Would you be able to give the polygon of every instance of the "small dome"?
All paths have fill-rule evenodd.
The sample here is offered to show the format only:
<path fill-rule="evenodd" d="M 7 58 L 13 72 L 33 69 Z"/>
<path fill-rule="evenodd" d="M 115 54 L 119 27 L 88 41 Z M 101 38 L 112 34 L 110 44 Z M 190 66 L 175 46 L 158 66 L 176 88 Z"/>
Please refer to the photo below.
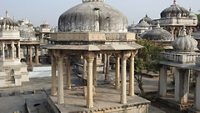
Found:
<path fill-rule="evenodd" d="M 162 28 L 161 29 L 159 24 L 156 25 L 158 26 L 149 31 L 143 33 L 141 36 L 143 39 L 151 40 L 158 41 L 173 41 L 174 38 L 172 37 L 174 36 L 170 35 L 172 34 Z"/>
<path fill-rule="evenodd" d="M 154 21 L 149 17 L 148 16 L 147 14 L 146 16 L 142 18 L 139 22 L 139 23 L 143 21 L 147 22 L 149 25 L 154 25 Z"/>
<path fill-rule="evenodd" d="M 198 18 L 196 14 L 192 12 L 191 8 L 188 10 L 190 11 L 189 18 L 196 20 L 198 20 Z"/>
<path fill-rule="evenodd" d="M 127 17 L 122 14 L 122 13 L 108 5 L 103 2 L 105 0 L 84 0 L 83 3 L 76 6 L 70 9 L 65 12 L 59 17 L 58 26 L 58 30 L 61 32 L 89 32 L 87 31 L 94 32 L 127 32 L 128 24 Z"/>
<path fill-rule="evenodd" d="M 1 25 L 4 26 L 2 25 L 9 26 L 18 26 L 17 22 L 16 22 L 9 17 L 8 16 L 8 12 L 6 10 L 6 17 L 2 17 L 0 20 L 0 25 Z"/>
<path fill-rule="evenodd" d="M 180 36 L 174 40 L 174 42 L 172 44 L 174 49 L 178 51 L 186 52 L 190 52 L 194 51 L 195 48 L 196 50 L 198 42 L 193 38 L 191 37 L 193 36 L 187 35 L 186 34 L 186 28 L 184 27 L 180 34 Z"/>
<path fill-rule="evenodd" d="M 143 20 L 139 22 L 135 27 L 150 27 L 150 25 L 145 21 Z"/>
<path fill-rule="evenodd" d="M 190 13 L 188 10 L 183 7 L 180 6 L 176 4 L 176 1 L 174 0 L 174 4 L 173 4 L 168 8 L 164 9 L 161 13 L 161 18 L 172 17 L 188 17 Z"/>

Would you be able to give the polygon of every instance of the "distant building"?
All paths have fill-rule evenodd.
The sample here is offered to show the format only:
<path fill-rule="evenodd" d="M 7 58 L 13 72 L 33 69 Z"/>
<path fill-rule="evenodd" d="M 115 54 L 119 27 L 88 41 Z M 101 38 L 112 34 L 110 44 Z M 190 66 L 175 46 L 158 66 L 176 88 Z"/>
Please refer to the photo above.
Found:
<path fill-rule="evenodd" d="M 167 30 L 175 37 L 177 37 L 180 33 L 180 32 L 183 28 L 183 26 L 185 26 L 187 31 L 187 35 L 188 34 L 192 35 L 190 34 L 192 33 L 194 28 L 197 26 L 198 22 L 197 16 L 191 12 L 191 9 L 190 11 L 186 9 L 183 7 L 179 6 L 176 2 L 176 0 L 174 0 L 174 3 L 169 7 L 163 10 L 160 15 L 161 17 L 161 18 L 154 21 L 159 21 L 161 26 L 161 27 L 165 27 L 163 28 Z"/>
<path fill-rule="evenodd" d="M 28 73 L 27 70 L 27 66 L 25 63 L 21 63 L 20 60 L 21 60 L 20 43 L 20 36 L 19 27 L 17 23 L 10 18 L 8 17 L 8 13 L 6 13 L 6 16 L 1 20 L 0 21 L 0 87 L 4 87 L 19 86 L 23 83 L 21 82 L 29 81 Z"/>

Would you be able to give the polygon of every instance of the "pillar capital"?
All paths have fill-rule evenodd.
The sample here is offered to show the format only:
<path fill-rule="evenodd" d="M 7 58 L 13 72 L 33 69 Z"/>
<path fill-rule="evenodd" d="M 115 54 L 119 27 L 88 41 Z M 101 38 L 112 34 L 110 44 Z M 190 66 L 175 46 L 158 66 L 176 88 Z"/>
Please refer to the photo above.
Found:
<path fill-rule="evenodd" d="M 84 57 L 88 62 L 93 62 L 94 58 L 95 58 L 95 54 L 93 52 L 89 52 L 85 54 Z"/>
<path fill-rule="evenodd" d="M 123 51 L 121 56 L 123 57 L 121 58 L 126 60 L 131 56 L 131 52 L 127 51 Z"/>

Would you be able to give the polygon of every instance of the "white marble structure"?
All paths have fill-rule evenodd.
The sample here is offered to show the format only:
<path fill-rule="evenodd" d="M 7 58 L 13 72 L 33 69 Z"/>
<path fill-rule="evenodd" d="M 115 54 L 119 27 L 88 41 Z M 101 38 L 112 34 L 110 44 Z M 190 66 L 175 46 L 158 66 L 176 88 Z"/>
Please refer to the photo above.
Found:
<path fill-rule="evenodd" d="M 21 86 L 20 85 L 25 81 L 29 81 L 29 79 L 27 69 L 27 65 L 20 62 L 21 57 L 20 54 L 20 38 L 18 24 L 8 17 L 7 12 L 5 17 L 1 20 L 0 21 L 0 87 Z"/>

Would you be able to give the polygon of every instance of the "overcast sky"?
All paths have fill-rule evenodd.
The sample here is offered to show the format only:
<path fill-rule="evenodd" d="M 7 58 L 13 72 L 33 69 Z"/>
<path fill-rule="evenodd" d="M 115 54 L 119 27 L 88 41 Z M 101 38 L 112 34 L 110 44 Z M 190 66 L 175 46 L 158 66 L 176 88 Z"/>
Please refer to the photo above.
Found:
<path fill-rule="evenodd" d="M 82 2 L 82 0 L 0 0 L 0 16 L 5 16 L 5 11 L 8 10 L 10 17 L 17 19 L 21 19 L 26 18 L 30 19 L 32 23 L 36 26 L 39 25 L 45 21 L 46 21 L 53 26 L 57 26 L 57 22 L 59 17 L 63 12 L 76 5 Z M 152 18 L 159 18 L 160 16 L 160 12 L 164 9 L 170 6 L 173 2 L 173 0 L 106 0 L 106 3 L 109 4 L 118 9 L 122 12 L 128 17 L 129 23 L 130 25 L 133 21 L 137 24 L 138 20 L 145 16 L 147 14 Z M 198 13 L 200 13 L 200 12 L 197 11 L 200 10 L 200 0 L 177 0 L 177 4 L 184 7 L 188 10 L 191 6 L 193 12 Z"/>

